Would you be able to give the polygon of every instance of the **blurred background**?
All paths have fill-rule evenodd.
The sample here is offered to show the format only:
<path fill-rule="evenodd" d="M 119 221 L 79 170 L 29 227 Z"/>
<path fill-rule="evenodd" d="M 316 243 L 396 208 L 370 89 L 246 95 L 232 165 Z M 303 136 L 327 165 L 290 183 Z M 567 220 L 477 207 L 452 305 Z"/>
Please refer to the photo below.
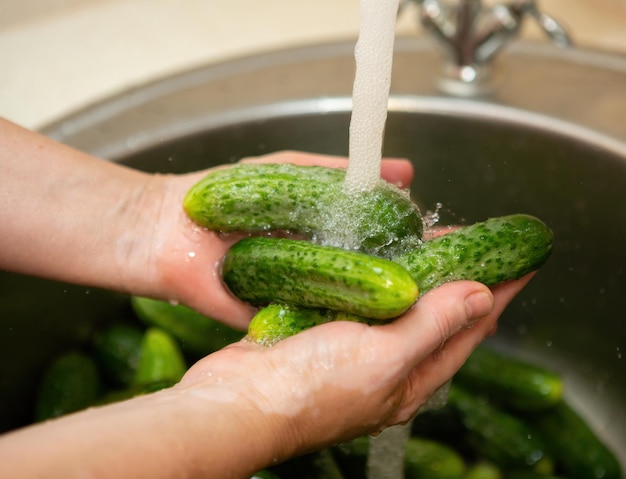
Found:
<path fill-rule="evenodd" d="M 284 47 L 356 38 L 359 25 L 359 0 L 265 0 L 258 2 L 243 0 L 3 0 L 0 4 L 0 115 L 29 128 L 37 129 L 86 105 L 154 79 L 201 65 Z M 566 25 L 578 46 L 626 52 L 626 0 L 544 0 L 538 2 L 541 9 Z M 398 21 L 398 35 L 422 35 L 412 9 L 407 9 Z M 545 41 L 533 22 L 526 22 L 524 38 Z"/>

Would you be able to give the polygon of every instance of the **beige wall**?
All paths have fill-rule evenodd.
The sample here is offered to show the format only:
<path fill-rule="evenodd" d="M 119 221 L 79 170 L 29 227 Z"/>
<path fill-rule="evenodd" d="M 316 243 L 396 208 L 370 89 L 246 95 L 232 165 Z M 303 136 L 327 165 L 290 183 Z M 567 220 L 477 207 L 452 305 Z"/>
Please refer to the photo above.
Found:
<path fill-rule="evenodd" d="M 22 0 L 0 0 L 0 115 L 32 128 L 37 128 L 91 102 L 152 79 L 201 64 L 288 46 L 355 37 L 358 33 L 358 0 Z M 568 27 L 578 45 L 626 52 L 626 0 L 537 0 L 541 7 Z M 421 34 L 413 14 L 402 16 L 398 29 L 401 34 Z M 527 22 L 525 36 L 534 39 L 544 39 L 531 22 Z"/>

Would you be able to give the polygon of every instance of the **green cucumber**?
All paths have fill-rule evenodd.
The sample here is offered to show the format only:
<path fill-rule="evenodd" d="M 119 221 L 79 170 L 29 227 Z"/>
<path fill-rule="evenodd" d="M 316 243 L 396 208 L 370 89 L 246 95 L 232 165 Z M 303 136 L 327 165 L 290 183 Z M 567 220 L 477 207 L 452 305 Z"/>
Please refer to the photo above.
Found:
<path fill-rule="evenodd" d="M 96 333 L 93 342 L 94 356 L 107 379 L 115 386 L 129 386 L 132 382 L 138 365 L 141 352 L 141 344 L 144 334 L 142 329 L 132 324 L 124 323 L 115 323 Z"/>
<path fill-rule="evenodd" d="M 407 442 L 405 450 L 405 479 L 457 479 L 462 478 L 466 469 L 466 465 L 463 459 L 455 450 L 444 444 L 437 441 L 413 436 Z"/>
<path fill-rule="evenodd" d="M 459 279 L 470 279 L 493 285 L 503 281 L 517 278 L 540 267 L 551 253 L 553 233 L 543 222 L 531 216 L 518 214 L 491 219 L 453 231 L 441 237 L 426 241 L 417 249 L 392 259 L 405 268 L 417 283 L 420 294 L 446 282 Z M 295 252 L 282 251 L 283 245 L 290 245 L 293 240 L 280 240 L 261 238 L 252 238 L 236 244 L 227 255 L 224 268 L 233 279 L 225 279 L 235 294 L 241 299 L 260 304 L 276 301 L 309 307 L 320 307 L 347 312 L 357 316 L 379 319 L 365 311 L 352 308 L 352 299 L 346 295 L 347 302 L 336 303 L 331 306 L 310 301 L 304 304 L 302 300 L 310 295 L 319 300 L 330 291 L 340 295 L 336 281 L 358 282 L 358 273 L 348 278 L 341 268 L 328 269 L 329 262 L 317 260 L 312 253 L 306 262 Z M 259 311 L 260 316 L 253 326 L 252 337 L 268 345 L 315 325 L 334 320 L 357 320 L 332 311 L 305 311 L 298 313 L 294 307 L 282 311 L 277 307 Z M 559 379 L 547 379 L 543 386 L 549 383 L 552 388 L 543 400 L 550 401 L 559 396 Z M 298 242 L 306 250 L 306 242 Z M 311 251 L 317 251 L 317 247 L 310 245 Z M 399 309 L 394 311 L 396 317 Z"/>
<path fill-rule="evenodd" d="M 241 339 L 245 334 L 201 314 L 184 305 L 174 305 L 169 302 L 142 297 L 131 297 L 131 303 L 132 307 L 137 316 L 147 325 L 157 327 L 167 332 L 177 339 L 183 351 L 188 352 L 195 356 L 205 356 Z"/>
<path fill-rule="evenodd" d="M 482 461 L 477 463 L 470 466 L 467 471 L 463 477 L 463 479 L 503 479 L 503 474 L 499 467 L 491 462 Z M 507 479 L 511 479 L 509 476 Z"/>
<path fill-rule="evenodd" d="M 565 475 L 573 479 L 622 479 L 622 469 L 618 460 L 611 450 L 600 440 L 596 434 L 583 418 L 567 402 L 562 402 L 551 409 L 540 414 L 530 415 L 528 419 L 536 430 L 544 437 L 559 468 L 563 470 Z"/>
<path fill-rule="evenodd" d="M 466 470 L 466 463 L 458 452 L 442 442 L 423 437 L 411 436 L 405 445 L 404 466 L 406 479 L 461 479 Z M 343 468 L 352 472 L 351 476 L 359 476 L 358 471 L 362 469 L 363 473 L 367 466 L 367 459 L 370 443 L 368 436 L 361 436 L 351 441 L 337 445 L 333 449 L 339 463 Z"/>
<path fill-rule="evenodd" d="M 543 474 L 531 471 L 525 470 L 517 470 L 513 471 L 507 471 L 507 479 L 570 479 L 563 476 L 559 476 L 550 474 Z"/>
<path fill-rule="evenodd" d="M 250 479 L 281 479 L 279 475 L 270 470 L 266 469 L 259 471 L 253 475 Z"/>
<path fill-rule="evenodd" d="M 458 412 L 462 422 L 467 430 L 467 438 L 477 455 L 491 461 L 502 469 L 531 469 L 537 472 L 548 474 L 553 473 L 554 463 L 548 452 L 546 445 L 540 436 L 522 419 L 496 407 L 488 402 L 485 398 L 475 395 L 465 390 L 453 382 L 449 394 L 448 404 Z"/>
<path fill-rule="evenodd" d="M 489 286 L 513 279 L 517 279 L 528 273 L 536 270 L 544 264 L 551 252 L 553 240 L 553 233 L 540 219 L 529 215 L 517 214 L 494 218 L 458 229 L 446 234 L 424 242 L 422 246 L 392 259 L 404 266 L 411 274 L 419 286 L 421 294 L 444 283 L 457 280 L 474 280 Z"/>
<path fill-rule="evenodd" d="M 366 476 L 367 462 L 370 444 L 369 436 L 360 436 L 350 441 L 340 443 L 332 447 L 332 452 L 345 475 L 349 477 L 356 477 L 360 478 Z"/>
<path fill-rule="evenodd" d="M 486 394 L 490 397 L 520 411 L 537 411 L 552 407 L 562 400 L 564 387 L 562 378 L 556 373 L 539 366 L 504 355 L 484 346 L 479 346 L 470 356 L 455 376 L 455 381 L 469 390 Z"/>
<path fill-rule="evenodd" d="M 101 388 L 101 381 L 96 363 L 92 357 L 80 351 L 69 351 L 56 357 L 46 370 L 41 381 L 36 401 L 35 412 L 35 420 L 40 421 L 50 419 L 84 409 L 92 405 L 98 398 Z"/>
<path fill-rule="evenodd" d="M 247 337 L 257 343 L 266 346 L 270 346 L 281 340 L 296 334 L 311 327 L 333 321 L 350 321 L 363 322 L 369 324 L 382 324 L 382 321 L 374 320 L 343 312 L 325 309 L 305 308 L 293 305 L 273 303 L 259 310 L 249 324 Z"/>
<path fill-rule="evenodd" d="M 214 170 L 190 189 L 183 201 L 183 209 L 194 222 L 209 229 L 225 232 L 240 231 L 254 233 L 283 230 L 302 234 L 315 243 L 357 250 L 385 257 L 416 247 L 422 237 L 423 223 L 419 209 L 410 199 L 408 193 L 382 180 L 371 192 L 346 191 L 344 186 L 345 170 L 318 166 L 299 166 L 291 164 L 240 164 L 232 167 Z"/>
<path fill-rule="evenodd" d="M 322 246 L 299 240 L 257 237 L 243 239 L 231 247 L 224 259 L 222 269 L 223 279 L 235 296 L 252 304 L 261 305 L 278 302 L 313 308 L 324 308 L 341 311 L 373 319 L 392 319 L 405 312 L 414 302 L 419 292 L 415 282 L 403 267 L 391 261 L 362 253 L 326 246 Z"/>
<path fill-rule="evenodd" d="M 167 381 L 174 383 L 178 382 L 186 372 L 187 368 L 182 352 L 174 338 L 168 333 L 156 327 L 151 327 L 146 330 L 142 339 L 140 359 L 132 385 L 149 386 L 156 383 L 161 383 Z"/>

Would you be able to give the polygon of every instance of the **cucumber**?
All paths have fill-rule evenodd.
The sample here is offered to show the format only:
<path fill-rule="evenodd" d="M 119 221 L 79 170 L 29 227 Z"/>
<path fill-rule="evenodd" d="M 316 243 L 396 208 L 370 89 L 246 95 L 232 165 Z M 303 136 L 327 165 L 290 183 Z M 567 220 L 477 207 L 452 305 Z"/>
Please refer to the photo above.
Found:
<path fill-rule="evenodd" d="M 422 294 L 444 283 L 456 280 L 474 280 L 490 286 L 512 279 L 517 279 L 530 272 L 536 270 L 544 264 L 551 252 L 553 240 L 553 233 L 540 219 L 529 215 L 515 214 L 490 219 L 455 230 L 449 233 L 424 242 L 422 246 L 411 251 L 394 257 L 393 260 L 404 266 L 411 274 L 417 283 Z"/>
<path fill-rule="evenodd" d="M 286 304 L 273 303 L 259 310 L 249 324 L 247 338 L 261 345 L 270 346 L 281 340 L 317 325 L 340 320 L 362 322 L 370 324 L 381 324 L 381 321 L 373 320 L 343 312 L 325 309 L 307 308 Z"/>
<path fill-rule="evenodd" d="M 241 339 L 245 334 L 201 314 L 184 305 L 173 305 L 168 302 L 135 296 L 131 298 L 131 304 L 134 311 L 141 320 L 148 325 L 160 328 L 176 338 L 181 346 L 182 350 L 198 357 L 207 355 Z"/>
<path fill-rule="evenodd" d="M 483 457 L 505 470 L 510 469 L 531 469 L 540 473 L 549 474 L 553 472 L 554 462 L 548 453 L 546 445 L 540 436 L 523 420 L 495 407 L 484 398 L 474 395 L 458 386 L 453 382 L 449 394 L 449 405 L 457 410 L 466 429 L 468 442 L 473 448 L 477 456 Z"/>
<path fill-rule="evenodd" d="M 229 276 L 224 279 L 236 296 L 259 305 L 274 301 L 309 307 L 329 308 L 333 311 L 304 311 L 299 313 L 292 307 L 282 310 L 276 307 L 260 311 L 248 334 L 263 343 L 270 344 L 315 325 L 335 320 L 358 320 L 358 318 L 338 315 L 334 311 L 344 311 L 353 315 L 375 319 L 385 319 L 366 310 L 354 308 L 354 298 L 347 295 L 340 301 L 320 304 L 327 294 L 342 295 L 341 283 L 357 284 L 360 272 L 352 270 L 349 279 L 339 263 L 329 270 L 324 249 L 301 242 L 263 238 L 250 238 L 236 244 L 226 256 L 224 270 Z M 420 294 L 448 281 L 463 279 L 470 279 L 493 285 L 503 281 L 517 278 L 540 267 L 551 253 L 553 235 L 550 229 L 538 219 L 531 216 L 519 214 L 491 219 L 457 230 L 435 239 L 423 242 L 419 248 L 392 259 L 405 268 L 417 283 Z M 556 377 L 548 378 L 546 373 L 545 381 L 541 386 L 549 385 L 550 389 L 543 401 L 553 401 L 561 394 L 562 386 Z M 306 252 L 301 254 L 295 249 L 291 253 L 283 246 L 297 244 Z M 396 308 L 386 319 L 398 316 L 403 308 Z M 409 303 L 410 295 L 402 307 Z M 316 256 L 312 251 L 321 251 Z M 397 288 L 396 293 L 404 291 Z"/>
<path fill-rule="evenodd" d="M 141 346 L 141 354 L 138 366 L 133 381 L 133 385 L 138 386 L 149 386 L 156 383 L 160 383 L 167 381 L 174 383 L 178 382 L 186 372 L 187 368 L 182 352 L 174 338 L 166 332 L 156 327 L 151 327 L 145 331 Z"/>
<path fill-rule="evenodd" d="M 470 466 L 467 471 L 463 477 L 463 479 L 503 479 L 502 471 L 495 464 L 488 462 L 483 461 L 477 463 Z M 507 479 L 511 479 L 509 476 Z"/>
<path fill-rule="evenodd" d="M 348 479 L 365 479 L 367 475 L 367 465 L 369 446 L 369 436 L 360 436 L 350 441 L 344 442 L 334 445 L 331 449 L 332 453 L 345 477 Z"/>
<path fill-rule="evenodd" d="M 504 355 L 484 346 L 479 346 L 470 356 L 455 376 L 456 383 L 471 391 L 486 393 L 490 399 L 495 399 L 510 407 L 520 411 L 539 411 L 553 406 L 562 400 L 564 387 L 562 378 L 556 373 L 539 366 Z"/>
<path fill-rule="evenodd" d="M 126 323 L 114 323 L 97 333 L 92 341 L 94 356 L 106 378 L 115 386 L 127 386 L 131 384 L 138 366 L 141 350 L 141 344 L 143 337 L 143 330 L 134 325 Z"/>
<path fill-rule="evenodd" d="M 50 419 L 84 409 L 92 405 L 98 398 L 101 388 L 101 379 L 94 359 L 81 351 L 70 351 L 60 355 L 53 360 L 46 370 L 40 384 L 35 407 L 35 421 L 41 421 Z"/>
<path fill-rule="evenodd" d="M 442 443 L 428 439 L 412 436 L 407 442 L 405 452 L 405 479 L 455 479 L 462 478 L 466 469 L 466 465 L 462 457 L 453 449 Z"/>
<path fill-rule="evenodd" d="M 421 437 L 413 436 L 408 439 L 405 447 L 404 466 L 406 479 L 453 479 L 462 478 L 466 470 L 466 464 L 461 455 L 449 446 L 439 441 Z M 333 449 L 334 454 L 338 457 L 338 462 L 343 468 L 351 471 L 351 476 L 359 477 L 358 471 L 365 471 L 370 442 L 368 436 L 361 436 L 351 441 L 337 445 Z"/>
<path fill-rule="evenodd" d="M 598 437 L 584 419 L 566 402 L 561 402 L 553 408 L 543 413 L 535 415 L 529 415 L 529 421 L 545 439 L 556 462 L 558 467 L 563 470 L 565 475 L 573 479 L 622 479 L 622 469 L 619 462 L 613 453 Z"/>
<path fill-rule="evenodd" d="M 250 479 L 281 479 L 279 475 L 270 470 L 266 469 L 259 471 L 253 475 Z"/>
<path fill-rule="evenodd" d="M 306 241 L 287 239 L 255 237 L 244 239 L 232 246 L 224 258 L 222 269 L 223 279 L 235 296 L 252 304 L 261 305 L 278 302 L 313 308 L 327 308 L 374 319 L 392 319 L 405 312 L 416 300 L 418 292 L 415 282 L 403 267 L 389 260 L 361 253 L 334 247 L 316 245 Z"/>
<path fill-rule="evenodd" d="M 525 470 L 518 470 L 514 471 L 507 471 L 507 479 L 569 479 L 571 478 L 566 478 L 562 476 L 558 476 L 550 474 L 542 474 L 531 471 Z"/>
<path fill-rule="evenodd" d="M 231 167 L 215 170 L 192 187 L 184 198 L 183 207 L 188 216 L 199 225 L 214 230 L 225 232 L 237 231 L 255 233 L 281 230 L 299 233 L 315 243 L 362 251 L 374 255 L 390 256 L 418 246 L 422 235 L 423 223 L 419 209 L 410 199 L 408 193 L 382 180 L 372 191 L 362 192 L 346 191 L 344 187 L 345 170 L 318 166 L 299 166 L 291 164 L 242 164 Z"/>

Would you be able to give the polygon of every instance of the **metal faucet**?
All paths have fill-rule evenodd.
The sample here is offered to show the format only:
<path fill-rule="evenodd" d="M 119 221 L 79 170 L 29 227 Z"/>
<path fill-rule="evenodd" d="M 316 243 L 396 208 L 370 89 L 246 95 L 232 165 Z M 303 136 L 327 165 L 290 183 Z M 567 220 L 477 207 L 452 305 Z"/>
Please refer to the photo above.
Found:
<path fill-rule="evenodd" d="M 525 18 L 529 16 L 535 19 L 541 28 L 555 44 L 563 47 L 572 46 L 572 41 L 566 30 L 555 20 L 539 10 L 534 0 L 511 0 L 506 3 L 497 3 L 491 6 L 484 6 L 480 0 L 459 0 L 455 5 L 443 0 L 402 0 L 400 4 L 400 12 L 411 3 L 417 4 L 420 8 L 419 18 L 426 31 L 430 32 L 443 45 L 449 56 L 449 61 L 444 67 L 444 72 L 439 85 L 445 92 L 460 95 L 474 95 L 483 93 L 489 90 L 493 74 L 493 59 L 500 50 L 518 34 Z"/>

